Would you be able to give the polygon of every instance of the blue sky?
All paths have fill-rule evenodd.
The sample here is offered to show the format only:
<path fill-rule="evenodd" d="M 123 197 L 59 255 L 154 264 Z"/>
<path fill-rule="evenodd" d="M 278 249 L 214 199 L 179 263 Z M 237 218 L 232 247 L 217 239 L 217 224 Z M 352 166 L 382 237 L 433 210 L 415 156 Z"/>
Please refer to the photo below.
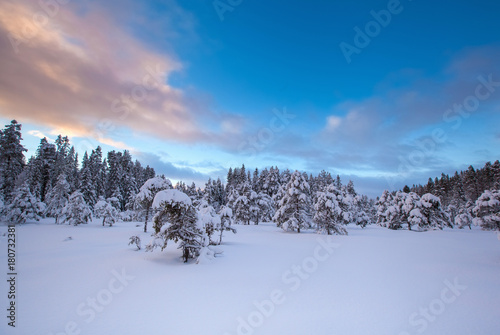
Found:
<path fill-rule="evenodd" d="M 82 1 L 46 8 L 30 1 L 5 1 L 0 6 L 0 71 L 0 118 L 6 125 L 13 117 L 23 124 L 25 144 L 32 155 L 43 135 L 53 139 L 59 133 L 69 135 L 81 153 L 100 144 L 106 150 L 130 150 L 135 157 L 174 180 L 195 181 L 200 185 L 208 178 L 224 177 L 228 168 L 241 165 L 259 169 L 273 165 L 316 173 L 323 169 L 353 180 L 360 191 L 375 197 L 385 189 L 399 189 L 406 184 L 425 183 L 428 177 L 483 164 L 500 158 L 500 85 L 500 41 L 498 37 L 500 4 L 492 1 L 324 1 L 300 1 L 276 2 L 236 1 L 127 1 Z M 341 42 L 357 48 L 348 61 L 340 46 Z M 365 33 L 365 45 L 356 44 L 357 30 Z M 385 18 L 387 24 L 376 23 L 373 13 Z"/>

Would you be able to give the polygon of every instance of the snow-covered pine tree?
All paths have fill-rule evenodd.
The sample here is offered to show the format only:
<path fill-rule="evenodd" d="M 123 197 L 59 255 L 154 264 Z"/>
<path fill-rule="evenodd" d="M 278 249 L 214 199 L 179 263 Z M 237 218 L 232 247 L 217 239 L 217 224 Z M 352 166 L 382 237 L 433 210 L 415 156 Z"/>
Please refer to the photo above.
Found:
<path fill-rule="evenodd" d="M 393 197 L 391 205 L 387 208 L 385 216 L 386 220 L 385 223 L 389 229 L 402 229 L 405 225 L 409 228 L 411 228 L 411 224 L 408 222 L 408 218 L 412 209 L 419 207 L 418 203 L 420 199 L 416 193 L 412 192 L 408 193 L 402 192 L 397 192 Z"/>
<path fill-rule="evenodd" d="M 268 194 L 263 192 L 259 192 L 251 191 L 250 194 L 250 206 L 251 220 L 257 225 L 262 221 L 271 221 L 274 214 L 274 206 L 272 198 Z"/>
<path fill-rule="evenodd" d="M 214 203 L 215 199 L 215 191 L 213 186 L 212 179 L 209 177 L 208 181 L 205 183 L 205 187 L 203 191 L 203 200 L 209 204 L 211 205 Z"/>
<path fill-rule="evenodd" d="M 375 204 L 377 208 L 376 209 L 376 216 L 377 224 L 383 227 L 387 227 L 388 223 L 387 217 L 388 213 L 387 211 L 390 206 L 392 206 L 393 202 L 393 198 L 391 194 L 388 190 L 384 190 L 382 194 Z"/>
<path fill-rule="evenodd" d="M 108 202 L 104 200 L 99 200 L 94 206 L 94 214 L 95 218 L 103 218 L 102 225 L 103 226 L 104 226 L 106 222 L 110 227 L 114 224 L 115 224 L 118 219 L 119 214 L 118 210 L 114 207 Z"/>
<path fill-rule="evenodd" d="M 469 166 L 468 170 L 464 173 L 464 176 L 463 181 L 465 193 L 467 200 L 476 201 L 480 194 L 480 192 L 478 189 L 478 184 L 477 175 L 476 171 L 473 166 Z"/>
<path fill-rule="evenodd" d="M 426 223 L 427 218 L 422 207 L 422 202 L 420 197 L 414 192 L 407 193 L 403 192 L 398 192 L 397 197 L 400 202 L 401 209 L 400 216 L 401 224 L 407 224 L 408 230 L 411 230 L 411 225 L 416 224 L 420 227 L 424 227 Z M 416 217 L 423 218 L 423 222 L 413 222 L 411 219 L 413 209 L 417 210 L 414 213 Z M 428 195 L 435 197 L 428 201 L 430 201 L 435 198 L 439 203 L 439 199 L 431 194 Z M 419 212 L 423 216 L 418 216 Z"/>
<path fill-rule="evenodd" d="M 6 206 L 5 211 L 6 215 L 5 220 L 9 222 L 18 224 L 20 223 L 24 223 L 28 220 L 32 220 L 39 221 L 40 216 L 43 212 L 45 208 L 44 204 L 38 201 L 32 194 L 27 183 L 23 183 L 23 184 L 13 190 L 12 195 L 12 199 L 10 203 Z"/>
<path fill-rule="evenodd" d="M 105 196 L 105 188 L 106 178 L 105 167 L 103 163 L 102 154 L 102 150 L 99 145 L 95 150 L 92 151 L 88 159 L 88 166 L 90 173 L 91 178 L 94 182 L 94 187 L 95 195 L 96 199 L 98 199 Z"/>
<path fill-rule="evenodd" d="M 317 192 L 316 199 L 314 206 L 315 210 L 315 214 L 313 219 L 317 226 L 317 231 L 321 233 L 326 233 L 329 235 L 333 234 L 343 235 L 347 235 L 347 230 L 343 226 L 343 213 L 337 198 L 337 194 L 330 192 L 334 186 L 330 183 L 331 187 L 326 187 L 324 191 Z"/>
<path fill-rule="evenodd" d="M 318 175 L 316 178 L 316 191 L 319 192 L 325 192 L 327 187 L 332 184 L 334 183 L 334 181 L 330 173 L 324 170 L 322 170 Z"/>
<path fill-rule="evenodd" d="M 70 171 L 66 163 L 66 159 L 69 153 L 70 147 L 70 142 L 67 136 L 58 135 L 55 141 L 56 148 L 56 152 L 55 161 L 53 169 L 51 184 L 55 185 L 60 175 L 64 174 L 67 176 Z"/>
<path fill-rule="evenodd" d="M 190 197 L 193 202 L 197 201 L 199 198 L 199 194 L 198 194 L 196 186 L 194 182 L 192 182 L 190 186 L 187 186 L 187 189 L 185 193 Z"/>
<path fill-rule="evenodd" d="M 278 209 L 273 217 L 273 221 L 284 230 L 297 231 L 299 234 L 301 230 L 306 229 L 311 227 L 311 207 L 310 200 L 308 196 L 309 192 L 309 185 L 303 176 L 299 171 L 295 171 L 291 176 L 289 181 L 286 185 L 284 196 L 280 201 Z"/>
<path fill-rule="evenodd" d="M 466 227 L 469 227 L 469 229 L 472 229 L 471 226 L 473 222 L 474 217 L 472 211 L 473 206 L 472 208 L 469 204 L 469 206 L 465 206 L 460 209 L 454 220 L 455 225 L 460 229 L 462 229 Z"/>
<path fill-rule="evenodd" d="M 486 190 L 476 201 L 475 206 L 473 209 L 473 213 L 475 217 L 473 221 L 475 225 L 480 226 L 484 230 L 489 230 L 500 231 L 500 190 Z"/>
<path fill-rule="evenodd" d="M 70 184 L 71 192 L 73 192 L 79 188 L 80 183 L 79 179 L 78 162 L 78 155 L 76 152 L 74 147 L 72 146 L 69 151 L 68 155 L 66 156 L 65 163 L 68 169 L 67 176 L 68 183 Z"/>
<path fill-rule="evenodd" d="M 265 173 L 266 180 L 265 178 L 264 183 L 262 186 L 262 190 L 267 193 L 270 197 L 274 199 L 275 196 L 279 191 L 281 187 L 280 178 L 280 173 L 278 167 L 271 167 L 268 173 L 266 175 Z"/>
<path fill-rule="evenodd" d="M 346 189 L 347 193 L 353 197 L 357 196 L 357 192 L 355 191 L 354 184 L 352 180 L 349 180 L 348 184 L 346 185 Z"/>
<path fill-rule="evenodd" d="M 411 225 L 416 225 L 419 231 L 424 231 L 430 229 L 443 229 L 445 226 L 453 228 L 448 215 L 441 207 L 440 199 L 432 194 L 428 193 L 421 197 L 420 201 L 416 202 L 412 209 L 409 213 L 408 220 L 409 229 L 411 230 Z"/>
<path fill-rule="evenodd" d="M 161 191 L 169 189 L 172 189 L 172 185 L 171 180 L 159 177 L 155 177 L 147 180 L 141 187 L 139 191 L 135 197 L 137 204 L 145 211 L 145 215 L 144 232 L 147 232 L 147 224 L 149 216 L 150 211 L 152 207 L 155 196 Z"/>
<path fill-rule="evenodd" d="M 67 203 L 65 207 L 63 208 L 61 217 L 62 219 L 61 223 L 69 222 L 68 224 L 76 225 L 83 224 L 87 223 L 92 220 L 92 213 L 90 208 L 85 201 L 83 196 L 81 192 L 76 191 L 71 194 Z"/>
<path fill-rule="evenodd" d="M 121 196 L 119 197 L 120 203 L 120 210 L 125 210 L 127 202 L 130 197 L 138 192 L 138 187 L 135 179 L 133 173 L 134 164 L 133 164 L 131 155 L 129 151 L 125 150 L 121 156 L 119 162 L 122 167 L 122 173 L 120 177 L 120 186 Z"/>
<path fill-rule="evenodd" d="M 218 226 L 216 226 L 215 230 L 220 232 L 219 233 L 219 239 L 218 244 L 220 245 L 222 242 L 223 232 L 226 231 L 230 231 L 234 233 L 236 233 L 236 229 L 232 227 L 231 226 L 233 214 L 231 208 L 226 206 L 222 206 L 218 214 L 220 218 L 220 222 Z"/>
<path fill-rule="evenodd" d="M 252 190 L 257 193 L 261 192 L 262 189 L 261 188 L 260 179 L 259 170 L 256 168 L 253 173 L 252 182 Z"/>
<path fill-rule="evenodd" d="M 70 186 L 66 179 L 66 174 L 61 174 L 58 178 L 57 182 L 53 188 L 49 192 L 46 197 L 45 201 L 47 206 L 45 210 L 45 215 L 49 217 L 55 217 L 55 223 L 58 224 L 58 219 L 62 214 L 62 210 L 66 205 L 69 198 L 70 192 Z"/>
<path fill-rule="evenodd" d="M 197 208 L 198 214 L 198 224 L 204 229 L 208 239 L 209 244 L 216 244 L 216 242 L 212 240 L 212 236 L 217 229 L 217 227 L 221 225 L 221 217 L 217 213 L 213 207 L 205 200 L 201 200 Z"/>
<path fill-rule="evenodd" d="M 15 182 L 18 175 L 23 171 L 25 164 L 24 152 L 28 150 L 21 144 L 22 137 L 21 136 L 21 131 L 22 125 L 15 120 L 12 120 L 10 124 L 5 126 L 6 128 L 0 131 L 0 189 L 6 201 L 11 200 L 11 194 L 15 186 Z"/>
<path fill-rule="evenodd" d="M 249 225 L 251 218 L 251 213 L 250 208 L 251 204 L 250 200 L 251 190 L 250 186 L 246 181 L 240 186 L 239 190 L 235 190 L 235 194 L 232 195 L 236 197 L 232 203 L 233 208 L 234 220 L 238 223 Z"/>
<path fill-rule="evenodd" d="M 80 191 L 83 196 L 86 203 L 92 208 L 97 201 L 96 188 L 96 184 L 93 178 L 92 174 L 90 161 L 87 152 L 85 152 L 82 162 L 82 168 L 80 171 Z"/>
<path fill-rule="evenodd" d="M 161 250 L 165 249 L 169 240 L 180 243 L 178 248 L 183 250 L 182 255 L 185 263 L 190 258 L 198 256 L 200 250 L 204 245 L 203 237 L 204 233 L 198 224 L 198 216 L 195 207 L 193 207 L 191 199 L 186 194 L 174 189 L 169 189 L 158 192 L 154 199 L 153 208 L 158 210 L 157 214 L 153 218 L 155 234 L 154 239 L 145 249 L 150 251 L 159 246 Z"/>
<path fill-rule="evenodd" d="M 292 174 L 290 170 L 288 169 L 284 169 L 280 174 L 279 181 L 280 185 L 287 185 L 291 178 L 291 174 Z"/>
<path fill-rule="evenodd" d="M 34 188 L 32 193 L 37 196 L 41 201 L 45 201 L 45 196 L 52 186 L 52 181 L 55 176 L 56 146 L 53 144 L 48 143 L 48 139 L 44 137 L 41 140 L 35 156 L 32 162 L 35 176 L 34 180 L 36 180 L 37 184 L 31 183 Z"/>
<path fill-rule="evenodd" d="M 113 151 L 108 152 L 106 161 L 108 166 L 107 168 L 106 189 L 105 198 L 116 197 L 121 200 L 121 181 L 123 174 L 123 168 L 121 162 L 121 158 L 122 154 L 113 150 Z"/>
<path fill-rule="evenodd" d="M 491 189 L 498 190 L 500 190 L 500 161 L 498 160 L 497 160 L 493 163 L 492 168 L 492 177 L 493 175 L 492 185 Z"/>
<path fill-rule="evenodd" d="M 368 197 L 365 195 L 358 195 L 354 197 L 352 207 L 353 218 L 355 223 L 363 228 L 372 223 L 373 215 L 371 209 L 373 207 L 370 203 Z"/>

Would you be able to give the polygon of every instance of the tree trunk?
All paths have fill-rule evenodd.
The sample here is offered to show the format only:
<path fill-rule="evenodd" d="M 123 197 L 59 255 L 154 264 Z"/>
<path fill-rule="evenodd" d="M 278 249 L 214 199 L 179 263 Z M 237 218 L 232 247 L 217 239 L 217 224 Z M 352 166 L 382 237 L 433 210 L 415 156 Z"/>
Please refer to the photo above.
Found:
<path fill-rule="evenodd" d="M 144 228 L 144 232 L 147 232 L 147 224 L 149 213 L 149 206 L 146 211 L 145 221 Z"/>
<path fill-rule="evenodd" d="M 105 225 L 105 221 L 106 217 L 104 215 L 102 225 L 103 227 Z"/>

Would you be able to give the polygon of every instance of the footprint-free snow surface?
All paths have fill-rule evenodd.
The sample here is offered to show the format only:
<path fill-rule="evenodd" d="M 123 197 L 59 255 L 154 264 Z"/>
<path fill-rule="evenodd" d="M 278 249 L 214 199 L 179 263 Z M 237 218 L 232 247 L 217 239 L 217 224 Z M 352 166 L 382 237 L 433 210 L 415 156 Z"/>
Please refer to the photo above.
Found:
<path fill-rule="evenodd" d="M 238 234 L 226 233 L 222 247 L 224 253 L 208 264 L 182 263 L 180 250 L 172 243 L 163 251 L 145 252 L 127 244 L 130 236 L 139 235 L 144 246 L 151 238 L 150 233 L 142 233 L 142 223 L 124 222 L 112 227 L 101 227 L 98 222 L 80 226 L 54 225 L 49 220 L 17 226 L 17 265 L 16 328 L 7 326 L 7 281 L 2 279 L 0 288 L 3 302 L 0 334 L 87 334 L 91 335 L 136 334 L 380 334 L 499 334 L 500 327 L 500 243 L 495 233 L 473 229 L 420 232 L 394 231 L 374 226 L 363 229 L 348 226 L 349 236 L 328 236 L 307 232 L 301 234 L 284 232 L 271 224 L 252 226 L 237 226 Z M 7 236 L 0 236 L 1 266 L 7 270 Z M 0 226 L 0 235 L 7 231 L 7 226 Z"/>

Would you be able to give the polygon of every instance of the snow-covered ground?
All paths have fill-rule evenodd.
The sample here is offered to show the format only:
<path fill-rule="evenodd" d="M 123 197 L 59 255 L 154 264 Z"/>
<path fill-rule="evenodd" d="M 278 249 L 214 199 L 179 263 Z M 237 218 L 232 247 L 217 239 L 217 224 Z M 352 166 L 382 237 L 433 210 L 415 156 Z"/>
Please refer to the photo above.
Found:
<path fill-rule="evenodd" d="M 128 245 L 129 236 L 139 234 L 144 244 L 150 240 L 150 234 L 142 233 L 143 223 L 120 223 L 112 227 L 101 227 L 99 221 L 78 227 L 52 224 L 52 219 L 17 227 L 17 263 L 18 267 L 17 328 L 8 327 L 5 315 L 1 316 L 0 334 L 87 334 L 91 335 L 130 334 L 281 334 L 498 334 L 500 327 L 500 242 L 494 233 L 472 229 L 422 232 L 394 231 L 374 226 L 364 228 L 348 227 L 349 235 L 329 237 L 312 233 L 286 233 L 270 224 L 255 226 L 237 226 L 238 234 L 225 233 L 224 253 L 210 264 L 182 264 L 180 251 L 172 244 L 164 251 L 145 252 Z M 3 235 L 0 239 L 1 268 L 6 269 L 7 238 Z M 7 282 L 2 279 L 1 288 L 4 315 L 6 311 Z M 0 236 L 7 231 L 7 226 L 0 226 Z"/>

